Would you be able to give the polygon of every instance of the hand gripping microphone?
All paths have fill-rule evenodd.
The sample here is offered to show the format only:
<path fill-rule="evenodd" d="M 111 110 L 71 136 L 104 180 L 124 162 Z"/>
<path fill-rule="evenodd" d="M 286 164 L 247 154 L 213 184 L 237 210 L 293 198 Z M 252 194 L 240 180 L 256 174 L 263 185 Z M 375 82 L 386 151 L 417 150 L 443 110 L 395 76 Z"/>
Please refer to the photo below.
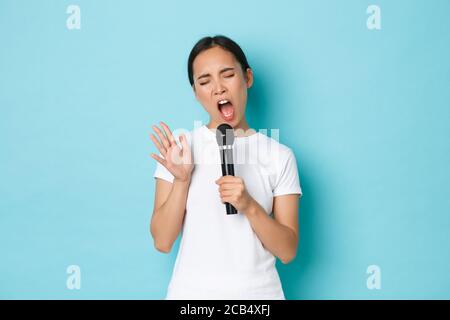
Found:
<path fill-rule="evenodd" d="M 232 148 L 234 141 L 234 131 L 232 127 L 225 123 L 218 126 L 216 130 L 216 137 L 220 152 L 222 173 L 223 176 L 230 175 L 234 176 L 233 152 Z M 225 202 L 227 215 L 233 214 L 237 214 L 236 208 L 229 203 Z"/>

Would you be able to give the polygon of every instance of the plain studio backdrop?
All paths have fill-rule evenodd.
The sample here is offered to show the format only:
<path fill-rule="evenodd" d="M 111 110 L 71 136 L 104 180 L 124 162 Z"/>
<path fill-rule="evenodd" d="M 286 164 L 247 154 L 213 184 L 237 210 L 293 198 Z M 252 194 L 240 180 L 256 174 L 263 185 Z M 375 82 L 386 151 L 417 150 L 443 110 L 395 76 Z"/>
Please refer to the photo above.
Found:
<path fill-rule="evenodd" d="M 55 0 L 27 1 L 1 0 L 0 5 L 0 298 L 88 299 L 111 298 L 164 299 L 180 240 L 168 256 L 155 251 L 148 229 L 153 206 L 155 161 L 148 155 L 156 150 L 149 138 L 152 125 L 163 119 L 173 128 L 193 129 L 195 119 L 206 124 L 209 116 L 196 101 L 187 79 L 186 62 L 190 49 L 201 36 L 225 34 L 241 45 L 255 73 L 255 85 L 250 91 L 247 116 L 253 128 L 279 129 L 280 141 L 293 149 L 297 159 L 303 195 L 300 204 L 300 244 L 296 259 L 288 265 L 277 263 L 287 299 L 365 299 L 450 298 L 450 200 L 449 194 L 450 126 L 450 2 L 445 0 L 421 1 L 245 1 L 231 0 L 223 3 L 207 1 L 65 1 Z M 370 5 L 379 7 L 381 29 L 368 28 Z M 80 288 L 72 288 L 68 280 L 79 270 Z M 375 275 L 382 285 L 377 289 L 367 284 Z"/>

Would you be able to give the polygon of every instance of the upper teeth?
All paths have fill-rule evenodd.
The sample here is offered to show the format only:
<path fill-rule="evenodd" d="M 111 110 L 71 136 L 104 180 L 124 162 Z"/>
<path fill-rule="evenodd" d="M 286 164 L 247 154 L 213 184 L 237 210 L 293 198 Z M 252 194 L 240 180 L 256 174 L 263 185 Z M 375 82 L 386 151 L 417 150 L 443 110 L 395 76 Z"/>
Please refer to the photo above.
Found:
<path fill-rule="evenodd" d="M 228 100 L 221 100 L 217 103 L 222 104 L 224 104 L 228 102 Z"/>

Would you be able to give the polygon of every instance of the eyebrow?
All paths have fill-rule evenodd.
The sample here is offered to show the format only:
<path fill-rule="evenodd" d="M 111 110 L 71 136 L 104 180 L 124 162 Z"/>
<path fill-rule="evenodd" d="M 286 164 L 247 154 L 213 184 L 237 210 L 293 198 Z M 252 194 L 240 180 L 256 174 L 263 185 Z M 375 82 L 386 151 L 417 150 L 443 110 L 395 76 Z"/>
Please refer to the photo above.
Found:
<path fill-rule="evenodd" d="M 228 71 L 233 70 L 234 70 L 234 67 L 227 67 L 220 70 L 219 74 L 221 74 Z M 203 74 L 196 78 L 198 79 L 196 80 L 200 80 L 202 78 L 209 77 L 210 75 L 208 72 L 207 74 Z"/>

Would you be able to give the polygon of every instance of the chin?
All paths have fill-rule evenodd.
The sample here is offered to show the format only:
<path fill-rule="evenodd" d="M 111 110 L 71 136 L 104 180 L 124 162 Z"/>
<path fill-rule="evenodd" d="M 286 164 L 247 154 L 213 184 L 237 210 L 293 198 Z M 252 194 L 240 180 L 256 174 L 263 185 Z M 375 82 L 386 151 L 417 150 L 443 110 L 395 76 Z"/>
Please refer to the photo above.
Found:
<path fill-rule="evenodd" d="M 235 118 L 231 120 L 226 120 L 222 118 L 219 118 L 218 121 L 219 124 L 226 123 L 233 127 L 233 128 L 237 126 L 240 122 L 240 119 L 239 118 Z"/>

